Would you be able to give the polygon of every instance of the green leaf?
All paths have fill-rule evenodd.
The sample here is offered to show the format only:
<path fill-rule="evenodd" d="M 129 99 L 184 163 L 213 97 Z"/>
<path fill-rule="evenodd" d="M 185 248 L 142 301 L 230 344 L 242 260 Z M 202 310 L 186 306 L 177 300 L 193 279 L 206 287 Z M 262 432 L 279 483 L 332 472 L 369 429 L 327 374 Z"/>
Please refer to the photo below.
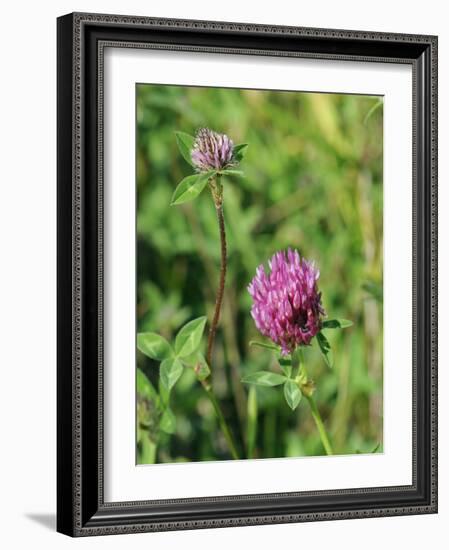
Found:
<path fill-rule="evenodd" d="M 331 328 L 329 329 L 338 328 L 345 328 L 349 327 L 353 325 L 353 322 L 349 320 L 343 319 L 330 319 L 332 320 L 327 320 L 323 321 L 322 326 L 322 328 Z"/>
<path fill-rule="evenodd" d="M 299 404 L 301 400 L 302 395 L 300 390 L 297 384 L 291 380 L 287 380 L 284 385 L 284 396 L 288 405 L 293 410 L 295 410 Z"/>
<path fill-rule="evenodd" d="M 158 361 L 161 361 L 170 357 L 173 355 L 172 348 L 165 338 L 155 333 L 148 332 L 146 333 L 139 333 L 137 336 L 137 346 L 140 351 L 147 356 Z"/>
<path fill-rule="evenodd" d="M 182 362 L 186 365 L 190 367 L 194 367 L 200 362 L 205 361 L 205 359 L 203 355 L 199 350 L 195 350 L 192 354 L 185 356 L 182 357 Z"/>
<path fill-rule="evenodd" d="M 209 178 L 213 176 L 216 172 L 214 171 L 210 171 L 204 173 L 191 175 L 184 178 L 178 185 L 173 194 L 171 201 L 171 205 L 178 205 L 192 200 L 199 196 L 205 187 Z"/>
<path fill-rule="evenodd" d="M 381 445 L 380 441 L 378 444 L 377 442 L 377 444 L 371 452 L 372 453 L 377 453 L 377 452 L 379 449 Z"/>
<path fill-rule="evenodd" d="M 257 396 L 256 386 L 250 386 L 248 395 L 247 406 L 247 458 L 253 458 L 256 443 L 257 435 L 257 419 L 258 415 Z"/>
<path fill-rule="evenodd" d="M 168 405 L 169 401 L 170 391 L 164 383 L 161 377 L 159 377 L 159 386 L 158 384 L 160 399 L 161 404 L 161 408 L 162 408 Z"/>
<path fill-rule="evenodd" d="M 209 375 L 211 371 L 202 353 L 197 351 L 192 354 L 186 357 L 182 357 L 182 362 L 188 366 L 193 367 L 195 374 L 200 381 L 206 379 Z"/>
<path fill-rule="evenodd" d="M 181 375 L 183 371 L 183 366 L 181 362 L 176 358 L 170 358 L 163 361 L 160 366 L 160 376 L 161 382 L 169 391 L 175 385 Z"/>
<path fill-rule="evenodd" d="M 242 382 L 246 383 L 259 385 L 264 386 L 275 386 L 280 385 L 286 381 L 286 377 L 283 375 L 266 371 L 260 371 L 255 373 L 250 374 L 243 378 Z"/>
<path fill-rule="evenodd" d="M 279 364 L 287 377 L 290 378 L 292 373 L 292 360 L 289 358 L 285 357 L 281 357 L 279 360 Z"/>
<path fill-rule="evenodd" d="M 147 377 L 141 369 L 137 368 L 136 378 L 136 382 L 137 392 L 143 397 L 148 399 L 153 400 L 157 399 L 158 395 L 155 389 Z"/>
<path fill-rule="evenodd" d="M 209 376 L 211 372 L 209 367 L 205 359 L 204 360 L 204 361 L 197 364 L 194 369 L 197 377 L 199 381 L 201 381 L 205 380 Z"/>
<path fill-rule="evenodd" d="M 171 409 L 167 407 L 162 416 L 160 421 L 159 428 L 166 433 L 171 434 L 175 433 L 176 427 L 176 418 L 174 414 Z"/>
<path fill-rule="evenodd" d="M 184 159 L 192 166 L 194 166 L 191 157 L 191 151 L 192 151 L 195 139 L 194 137 L 186 133 L 182 132 L 175 132 L 176 139 L 178 147 Z"/>
<path fill-rule="evenodd" d="M 242 177 L 244 176 L 244 172 L 240 170 L 228 169 L 224 169 L 219 172 L 220 175 L 224 175 L 233 176 Z"/>
<path fill-rule="evenodd" d="M 247 142 L 242 144 L 238 144 L 234 146 L 233 156 L 236 161 L 239 162 L 243 159 L 246 153 L 246 150 L 248 146 Z"/>
<path fill-rule="evenodd" d="M 254 341 L 250 341 L 249 344 L 251 346 L 256 346 L 268 349 L 275 351 L 280 352 L 280 347 L 273 344 L 266 343 L 264 342 Z"/>
<path fill-rule="evenodd" d="M 181 328 L 176 337 L 175 344 L 175 352 L 178 357 L 186 357 L 190 355 L 195 351 L 196 351 L 201 341 L 207 318 L 203 316 L 189 322 Z"/>
<path fill-rule="evenodd" d="M 326 337 L 324 336 L 322 332 L 318 332 L 316 336 L 317 337 L 317 341 L 326 363 L 329 368 L 333 368 L 333 356 L 330 344 Z"/>

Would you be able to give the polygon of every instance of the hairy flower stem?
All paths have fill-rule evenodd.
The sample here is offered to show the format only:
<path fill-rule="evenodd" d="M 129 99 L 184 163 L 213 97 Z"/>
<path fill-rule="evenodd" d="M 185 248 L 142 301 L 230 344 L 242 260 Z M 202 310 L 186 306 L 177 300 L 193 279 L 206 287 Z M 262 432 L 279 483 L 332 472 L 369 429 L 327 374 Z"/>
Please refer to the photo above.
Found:
<path fill-rule="evenodd" d="M 320 437 L 322 443 L 327 455 L 333 455 L 333 451 L 326 432 L 323 422 L 315 401 L 312 395 L 308 396 L 306 394 L 306 398 L 310 406 L 312 415 L 318 430 Z"/>
<path fill-rule="evenodd" d="M 225 284 L 227 265 L 227 254 L 226 235 L 223 210 L 223 194 L 222 187 L 219 181 L 217 180 L 211 182 L 211 190 L 216 210 L 219 227 L 221 250 L 221 260 L 219 285 L 216 297 L 215 309 L 209 332 L 206 359 L 208 364 L 211 365 L 213 349 L 216 331 L 220 316 L 223 299 Z"/>
<path fill-rule="evenodd" d="M 206 378 L 206 380 L 201 381 L 202 385 L 206 392 L 213 406 L 222 431 L 228 445 L 230 451 L 233 458 L 237 460 L 240 458 L 235 445 L 233 437 L 222 412 L 220 405 L 218 401 L 211 385 Z"/>
<path fill-rule="evenodd" d="M 216 331 L 220 316 L 224 293 L 227 264 L 227 254 L 226 235 L 223 208 L 223 189 L 218 177 L 210 179 L 209 184 L 217 214 L 219 227 L 221 250 L 221 260 L 219 285 L 216 297 L 214 315 L 210 327 L 208 338 L 206 357 L 207 364 L 211 367 L 212 363 L 212 355 Z M 212 375 L 212 370 L 207 379 L 200 381 L 207 394 L 212 404 L 222 431 L 227 443 L 233 459 L 239 459 L 239 455 L 236 448 L 232 434 L 223 414 L 218 400 L 215 394 L 211 383 Z"/>

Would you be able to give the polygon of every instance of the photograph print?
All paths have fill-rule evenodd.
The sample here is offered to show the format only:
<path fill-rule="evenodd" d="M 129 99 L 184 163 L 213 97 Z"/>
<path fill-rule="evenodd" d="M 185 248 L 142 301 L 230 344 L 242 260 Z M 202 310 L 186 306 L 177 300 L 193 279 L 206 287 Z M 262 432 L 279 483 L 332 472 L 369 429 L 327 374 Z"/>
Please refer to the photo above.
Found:
<path fill-rule="evenodd" d="M 141 83 L 136 85 L 137 290 L 136 295 L 136 464 L 148 464 L 383 453 L 383 97 L 330 93 L 181 86 Z"/>

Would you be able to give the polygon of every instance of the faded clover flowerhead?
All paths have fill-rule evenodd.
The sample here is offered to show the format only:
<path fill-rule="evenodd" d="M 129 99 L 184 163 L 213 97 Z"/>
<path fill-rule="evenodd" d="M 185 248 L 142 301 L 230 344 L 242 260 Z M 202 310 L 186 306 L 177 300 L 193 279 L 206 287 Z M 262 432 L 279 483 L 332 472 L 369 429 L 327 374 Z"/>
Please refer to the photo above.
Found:
<path fill-rule="evenodd" d="M 232 140 L 227 135 L 218 133 L 212 130 L 206 128 L 202 128 L 197 132 L 191 154 L 192 161 L 199 172 L 206 172 L 210 170 L 221 170 L 235 164 L 233 157 L 234 149 L 234 145 Z"/>
<path fill-rule="evenodd" d="M 314 264 L 300 257 L 299 253 L 288 248 L 287 252 L 282 251 L 274 254 L 269 262 L 270 272 L 266 273 L 263 264 L 258 267 L 254 278 L 248 287 L 248 291 L 253 299 L 251 314 L 259 331 L 281 347 L 282 354 L 286 355 L 293 352 L 297 346 L 308 345 L 313 337 L 321 330 L 321 317 L 325 312 L 321 304 L 321 294 L 318 290 L 317 283 L 319 276 L 319 271 Z"/>

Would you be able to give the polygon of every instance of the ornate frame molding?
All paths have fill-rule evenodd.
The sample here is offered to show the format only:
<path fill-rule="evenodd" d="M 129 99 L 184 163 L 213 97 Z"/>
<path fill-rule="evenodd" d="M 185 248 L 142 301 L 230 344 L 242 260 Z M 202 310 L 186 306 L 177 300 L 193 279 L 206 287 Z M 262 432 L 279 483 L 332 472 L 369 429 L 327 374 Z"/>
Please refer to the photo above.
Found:
<path fill-rule="evenodd" d="M 81 536 L 167 530 L 204 528 L 429 513 L 437 512 L 437 38 L 433 36 L 276 26 L 76 13 L 58 19 L 58 531 L 75 536 Z M 411 64 L 413 68 L 413 186 L 414 190 L 413 221 L 413 313 L 413 390 L 414 396 L 413 447 L 413 484 L 409 487 L 392 487 L 300 493 L 269 494 L 137 502 L 104 503 L 102 474 L 103 378 L 103 344 L 102 340 L 103 306 L 103 148 L 103 52 L 105 46 L 215 52 L 225 54 L 288 56 Z M 88 413 L 97 415 L 95 429 L 88 427 L 83 419 Z M 89 120 L 86 114 L 95 105 L 96 121 Z M 85 308 L 95 300 L 95 319 Z M 212 515 L 207 513 L 207 505 L 222 506 Z M 279 513 L 267 513 L 267 505 L 275 503 Z"/>

